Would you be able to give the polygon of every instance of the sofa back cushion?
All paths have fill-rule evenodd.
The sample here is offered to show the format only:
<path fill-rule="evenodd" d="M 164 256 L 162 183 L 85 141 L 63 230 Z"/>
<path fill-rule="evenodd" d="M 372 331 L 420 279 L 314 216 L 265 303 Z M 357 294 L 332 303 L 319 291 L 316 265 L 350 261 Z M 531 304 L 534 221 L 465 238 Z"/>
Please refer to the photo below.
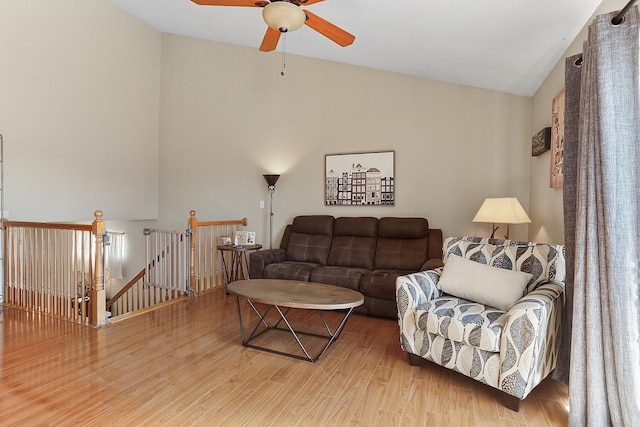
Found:
<path fill-rule="evenodd" d="M 376 241 L 378 225 L 378 219 L 371 217 L 341 217 L 334 220 L 334 235 L 328 260 L 328 264 L 333 266 L 362 268 L 371 270 L 374 266 L 375 253 L 376 249 Z"/>
<path fill-rule="evenodd" d="M 327 264 L 328 256 L 331 246 L 333 231 L 334 217 L 326 215 L 312 215 L 308 216 L 301 216 L 295 217 L 292 225 L 286 252 L 288 261 L 309 262 L 323 265 Z"/>
<path fill-rule="evenodd" d="M 408 218 L 386 217 L 380 219 L 378 223 L 378 236 L 375 260 L 375 269 L 391 269 L 419 271 L 422 265 L 427 260 L 428 240 L 428 221 L 423 218 Z"/>
<path fill-rule="evenodd" d="M 491 266 L 529 273 L 532 277 L 527 285 L 526 293 L 532 292 L 541 282 L 549 281 L 564 282 L 565 278 L 565 270 L 564 247 L 560 245 L 556 245 L 519 241 L 492 239 L 464 236 L 466 237 L 451 237 L 446 239 L 443 245 L 444 258 L 445 266 L 449 255 L 455 255 Z"/>
<path fill-rule="evenodd" d="M 282 249 L 286 252 L 289 242 L 292 230 L 292 224 L 287 224 L 284 230 L 282 239 L 280 245 L 280 249 Z"/>

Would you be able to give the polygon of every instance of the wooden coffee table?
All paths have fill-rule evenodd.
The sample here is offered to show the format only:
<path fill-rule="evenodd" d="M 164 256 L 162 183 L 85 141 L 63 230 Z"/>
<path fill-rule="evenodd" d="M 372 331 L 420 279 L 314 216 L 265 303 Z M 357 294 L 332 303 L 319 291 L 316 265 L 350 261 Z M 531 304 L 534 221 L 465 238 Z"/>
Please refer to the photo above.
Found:
<path fill-rule="evenodd" d="M 242 342 L 244 346 L 314 362 L 318 360 L 338 337 L 343 329 L 354 308 L 363 304 L 363 295 L 356 291 L 340 287 L 318 283 L 289 280 L 267 279 L 252 279 L 236 281 L 229 283 L 228 288 L 229 293 L 237 296 L 237 302 Z M 276 330 L 287 331 L 291 333 L 304 354 L 303 356 L 252 344 L 253 340 L 270 330 Z M 318 312 L 326 329 L 327 335 L 296 331 L 286 316 L 291 308 L 311 310 Z M 250 335 L 246 339 L 243 321 L 240 299 L 245 299 L 249 305 L 258 316 L 258 320 Z M 300 339 L 300 335 L 308 335 L 322 338 L 327 340 L 326 344 L 316 356 L 311 356 Z M 346 310 L 344 316 L 337 327 L 332 331 L 325 318 L 323 311 Z M 275 324 L 270 324 L 265 317 L 274 307 L 277 311 L 280 317 Z M 255 303 L 265 304 L 265 308 L 261 311 L 256 307 Z M 286 328 L 280 326 L 284 322 Z"/>

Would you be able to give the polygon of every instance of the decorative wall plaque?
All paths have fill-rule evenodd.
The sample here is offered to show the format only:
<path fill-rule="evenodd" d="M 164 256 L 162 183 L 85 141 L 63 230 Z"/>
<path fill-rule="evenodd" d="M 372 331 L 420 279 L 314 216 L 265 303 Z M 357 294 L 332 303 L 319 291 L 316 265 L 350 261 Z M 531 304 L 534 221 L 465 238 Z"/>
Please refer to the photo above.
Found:
<path fill-rule="evenodd" d="M 565 89 L 563 88 L 554 98 L 552 104 L 551 148 L 550 188 L 563 188 L 563 173 L 564 151 L 564 121 L 565 99 Z"/>
<path fill-rule="evenodd" d="M 536 134 L 532 139 L 532 156 L 538 156 L 550 149 L 551 139 L 551 127 L 546 127 Z"/>

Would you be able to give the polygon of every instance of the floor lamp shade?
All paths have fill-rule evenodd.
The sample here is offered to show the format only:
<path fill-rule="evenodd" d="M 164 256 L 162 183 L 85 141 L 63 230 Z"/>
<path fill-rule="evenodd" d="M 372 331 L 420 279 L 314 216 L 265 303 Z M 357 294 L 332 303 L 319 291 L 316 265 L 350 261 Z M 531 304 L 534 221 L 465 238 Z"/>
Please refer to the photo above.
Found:
<path fill-rule="evenodd" d="M 270 196 L 270 205 L 269 228 L 269 248 L 272 249 L 272 239 L 273 217 L 273 194 L 275 190 L 275 185 L 281 175 L 273 174 L 264 174 L 263 176 L 268 185 L 268 189 Z"/>
<path fill-rule="evenodd" d="M 275 185 L 278 180 L 280 176 L 281 175 L 273 174 L 264 174 L 263 176 L 269 187 L 274 187 L 275 190 Z"/>

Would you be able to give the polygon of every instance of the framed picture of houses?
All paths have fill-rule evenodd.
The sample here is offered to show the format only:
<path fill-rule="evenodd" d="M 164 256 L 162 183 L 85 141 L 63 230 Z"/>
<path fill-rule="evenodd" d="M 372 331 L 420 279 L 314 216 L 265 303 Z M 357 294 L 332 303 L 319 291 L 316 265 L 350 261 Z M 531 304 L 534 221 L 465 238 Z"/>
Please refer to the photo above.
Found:
<path fill-rule="evenodd" d="M 352 153 L 344 154 L 330 154 L 325 156 L 325 205 L 343 205 L 360 206 L 383 205 L 395 205 L 395 151 L 382 151 L 377 152 Z"/>
<path fill-rule="evenodd" d="M 550 188 L 563 188 L 563 172 L 564 150 L 564 122 L 565 100 L 565 90 L 564 88 L 553 98 L 552 105 L 551 147 Z"/>

